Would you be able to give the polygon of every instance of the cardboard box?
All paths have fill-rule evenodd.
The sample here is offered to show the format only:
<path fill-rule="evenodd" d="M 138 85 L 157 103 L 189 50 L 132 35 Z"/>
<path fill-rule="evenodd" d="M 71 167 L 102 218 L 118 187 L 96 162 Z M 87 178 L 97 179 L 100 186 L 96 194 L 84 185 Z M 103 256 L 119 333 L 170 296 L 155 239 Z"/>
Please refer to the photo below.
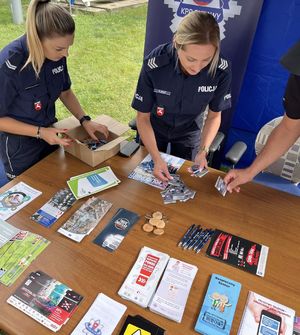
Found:
<path fill-rule="evenodd" d="M 57 128 L 68 129 L 67 135 L 75 140 L 73 144 L 64 148 L 66 152 L 67 152 L 78 158 L 89 165 L 93 167 L 110 158 L 118 153 L 120 149 L 120 143 L 124 141 L 128 137 L 120 136 L 124 133 L 130 128 L 107 115 L 101 115 L 98 117 L 92 120 L 96 122 L 107 126 L 109 131 L 108 143 L 102 146 L 96 150 L 91 150 L 84 144 L 80 142 L 85 139 L 90 138 L 84 128 L 80 125 L 78 120 L 73 116 L 55 123 L 53 126 Z M 99 133 L 99 138 L 101 138 Z"/>

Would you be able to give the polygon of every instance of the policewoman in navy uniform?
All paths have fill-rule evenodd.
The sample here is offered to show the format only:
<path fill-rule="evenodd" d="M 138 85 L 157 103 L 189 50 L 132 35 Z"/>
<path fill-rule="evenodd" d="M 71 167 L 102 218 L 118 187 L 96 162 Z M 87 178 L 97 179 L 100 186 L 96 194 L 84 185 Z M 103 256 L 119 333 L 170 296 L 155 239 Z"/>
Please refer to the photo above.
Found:
<path fill-rule="evenodd" d="M 185 159 L 192 160 L 202 168 L 207 166 L 206 156 L 210 146 L 219 128 L 221 121 L 221 111 L 228 109 L 231 105 L 230 87 L 231 83 L 231 72 L 228 61 L 220 56 L 220 36 L 219 27 L 213 16 L 207 13 L 195 11 L 187 15 L 180 23 L 172 43 L 161 45 L 152 51 L 145 59 L 141 71 L 132 105 L 137 112 L 137 128 L 143 143 L 151 155 L 154 162 L 154 175 L 161 180 L 166 181 L 171 178 L 166 164 L 161 157 L 159 152 L 166 152 L 169 142 L 171 146 L 171 154 Z M 208 114 L 201 133 L 203 116 L 208 105 Z"/>
<path fill-rule="evenodd" d="M 227 184 L 227 188 L 229 192 L 235 191 L 240 192 L 240 185 L 244 184 L 252 180 L 258 173 L 262 171 L 286 153 L 290 149 L 300 136 L 300 40 L 295 45 L 291 47 L 285 55 L 281 58 L 281 63 L 290 73 L 287 83 L 283 100 L 283 104 L 285 113 L 281 121 L 270 135 L 263 149 L 250 166 L 244 169 L 233 169 L 228 172 L 224 179 Z"/>
<path fill-rule="evenodd" d="M 26 24 L 26 34 L 12 42 L 1 50 L 0 55 L 0 146 L 1 157 L 7 176 L 11 179 L 18 175 L 61 145 L 66 146 L 72 143 L 71 139 L 58 136 L 68 131 L 64 129 L 56 129 L 51 126 L 57 121 L 55 114 L 55 101 L 59 98 L 68 109 L 80 122 L 92 138 L 97 139 L 94 132 L 99 131 L 107 137 L 108 131 L 105 126 L 92 122 L 89 116 L 85 114 L 71 88 L 71 82 L 68 72 L 66 58 L 68 54 L 69 47 L 73 44 L 75 28 L 74 20 L 68 11 L 58 4 L 45 0 L 32 0 L 28 8 Z"/>

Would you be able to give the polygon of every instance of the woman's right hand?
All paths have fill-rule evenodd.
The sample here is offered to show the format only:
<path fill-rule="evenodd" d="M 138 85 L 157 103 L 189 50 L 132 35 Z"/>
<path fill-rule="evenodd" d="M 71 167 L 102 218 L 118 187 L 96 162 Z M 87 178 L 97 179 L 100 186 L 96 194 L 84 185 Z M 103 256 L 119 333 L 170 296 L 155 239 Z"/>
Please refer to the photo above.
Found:
<path fill-rule="evenodd" d="M 154 162 L 154 168 L 153 173 L 155 177 L 164 182 L 167 182 L 172 179 L 168 169 L 167 164 L 162 158 L 160 158 L 155 161 Z"/>
<path fill-rule="evenodd" d="M 59 136 L 59 134 L 65 134 L 69 130 L 67 129 L 59 129 L 51 127 L 46 128 L 42 127 L 40 129 L 40 137 L 49 144 L 52 145 L 58 145 L 67 146 L 71 145 L 74 140 L 66 136 Z"/>

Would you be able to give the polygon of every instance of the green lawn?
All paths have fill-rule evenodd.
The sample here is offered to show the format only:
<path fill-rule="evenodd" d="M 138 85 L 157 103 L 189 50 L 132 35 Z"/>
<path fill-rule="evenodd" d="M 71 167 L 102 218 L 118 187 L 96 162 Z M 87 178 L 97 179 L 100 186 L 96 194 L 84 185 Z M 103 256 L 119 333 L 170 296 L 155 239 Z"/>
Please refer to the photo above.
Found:
<path fill-rule="evenodd" d="M 68 59 L 68 67 L 72 82 L 72 87 L 87 114 L 94 116 L 101 114 L 110 115 L 121 121 L 126 123 L 136 115 L 130 106 L 142 61 L 143 55 L 147 6 L 143 5 L 139 7 L 124 9 L 115 12 L 94 14 L 78 12 L 74 17 L 76 24 L 76 34 L 74 44 L 70 50 L 70 55 Z M 24 26 L 13 25 L 8 0 L 0 0 L 0 49 L 12 40 L 24 33 Z M 68 112 L 59 101 L 57 107 L 57 115 L 59 119 L 69 116 Z M 22 0 L 25 14 L 27 1 Z"/>

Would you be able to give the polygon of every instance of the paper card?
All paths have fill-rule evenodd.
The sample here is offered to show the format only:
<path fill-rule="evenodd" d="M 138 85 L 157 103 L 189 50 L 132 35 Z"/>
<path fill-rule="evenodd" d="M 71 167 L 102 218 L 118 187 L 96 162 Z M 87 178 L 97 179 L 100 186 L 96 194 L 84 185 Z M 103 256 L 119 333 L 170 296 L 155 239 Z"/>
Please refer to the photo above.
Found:
<path fill-rule="evenodd" d="M 128 307 L 110 298 L 104 294 L 100 293 L 92 304 L 87 312 L 76 327 L 71 334 L 72 335 L 92 334 L 111 335 Z"/>
<path fill-rule="evenodd" d="M 49 227 L 55 223 L 74 203 L 76 199 L 72 193 L 68 188 L 66 188 L 59 191 L 45 204 L 31 216 L 32 220 L 46 227 Z"/>
<path fill-rule="evenodd" d="M 20 229 L 18 229 L 11 225 L 5 221 L 1 219 L 0 220 L 0 248 L 3 246 L 18 233 L 20 232 Z"/>
<path fill-rule="evenodd" d="M 4 193 L 0 195 L 0 219 L 6 220 L 28 204 L 36 198 L 41 194 L 41 192 L 31 187 L 23 182 L 19 182 L 19 183 L 15 185 Z"/>

